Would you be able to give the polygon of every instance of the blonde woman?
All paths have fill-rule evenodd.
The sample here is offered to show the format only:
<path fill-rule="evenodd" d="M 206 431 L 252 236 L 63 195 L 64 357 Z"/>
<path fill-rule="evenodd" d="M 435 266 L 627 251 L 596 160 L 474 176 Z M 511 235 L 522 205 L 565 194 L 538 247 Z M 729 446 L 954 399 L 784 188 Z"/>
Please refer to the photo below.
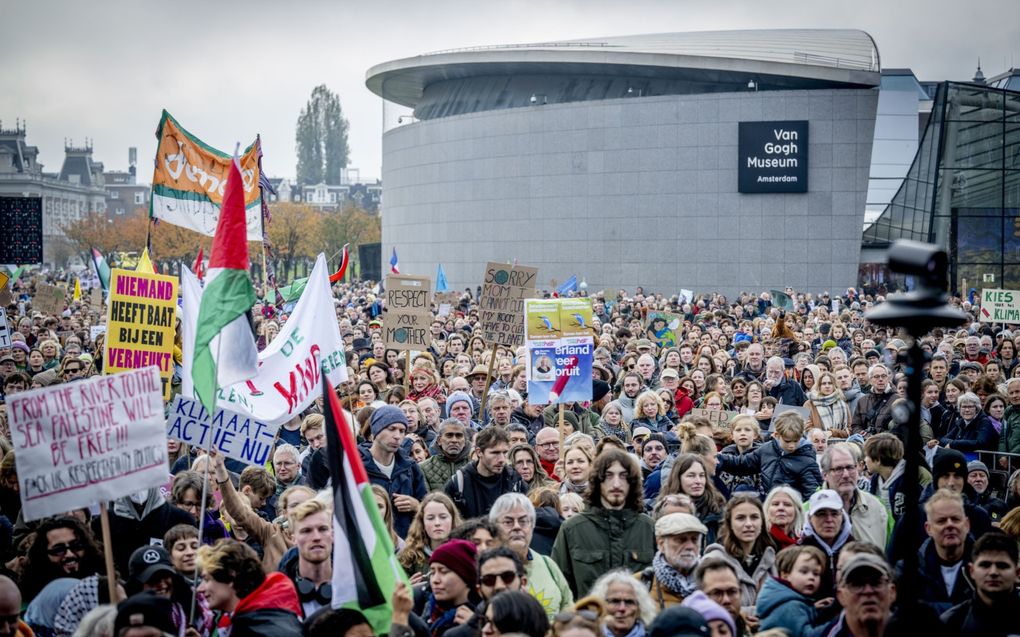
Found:
<path fill-rule="evenodd" d="M 831 433 L 832 438 L 847 438 L 850 433 L 852 415 L 842 392 L 839 388 L 834 375 L 830 372 L 823 372 L 818 375 L 817 381 L 808 396 L 809 400 L 806 405 L 810 411 L 809 428 L 818 428 Z"/>
<path fill-rule="evenodd" d="M 673 429 L 674 424 L 666 415 L 666 408 L 660 397 L 654 391 L 645 391 L 639 395 L 635 401 L 634 418 L 630 423 L 631 431 L 641 426 L 647 427 L 654 433 L 667 433 Z"/>

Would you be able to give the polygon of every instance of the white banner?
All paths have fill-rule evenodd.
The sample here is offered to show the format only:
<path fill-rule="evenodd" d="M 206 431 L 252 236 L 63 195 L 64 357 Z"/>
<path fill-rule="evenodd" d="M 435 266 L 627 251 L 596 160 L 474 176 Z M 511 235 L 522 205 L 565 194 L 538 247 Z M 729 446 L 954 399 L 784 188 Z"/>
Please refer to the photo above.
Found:
<path fill-rule="evenodd" d="M 326 374 L 330 385 L 334 387 L 347 379 L 343 342 L 339 331 L 325 257 L 320 254 L 297 305 L 278 335 L 259 355 L 259 372 L 255 378 L 219 390 L 217 405 L 220 409 L 230 410 L 272 425 L 282 424 L 308 407 L 321 393 L 322 373 Z M 186 268 L 182 268 L 183 313 L 182 318 L 182 334 L 183 348 L 182 395 L 195 399 L 191 378 L 191 357 L 187 353 L 193 351 L 201 289 L 196 277 Z"/>
<path fill-rule="evenodd" d="M 178 395 L 174 398 L 166 424 L 167 436 L 201 449 L 213 448 L 226 456 L 251 465 L 262 466 L 267 462 L 270 451 L 274 444 L 279 425 L 270 425 L 233 411 L 219 409 L 210 422 L 209 414 L 198 400 Z"/>
<path fill-rule="evenodd" d="M 0 348 L 8 348 L 12 346 L 11 333 L 7 317 L 6 311 L 4 308 L 0 308 Z"/>
<path fill-rule="evenodd" d="M 126 496 L 139 491 L 160 486 L 166 482 L 168 471 L 162 384 L 157 366 L 10 395 L 7 406 L 12 439 L 17 456 L 17 471 L 24 519 L 30 521 Z"/>

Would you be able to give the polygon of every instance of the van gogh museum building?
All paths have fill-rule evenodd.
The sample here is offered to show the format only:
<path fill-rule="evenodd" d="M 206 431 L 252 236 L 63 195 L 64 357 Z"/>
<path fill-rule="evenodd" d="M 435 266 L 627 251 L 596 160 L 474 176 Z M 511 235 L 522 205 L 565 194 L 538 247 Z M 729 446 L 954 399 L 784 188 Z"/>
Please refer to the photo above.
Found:
<path fill-rule="evenodd" d="M 383 63 L 367 71 L 367 87 L 384 99 L 383 176 L 386 186 L 383 217 L 383 256 L 397 249 L 402 272 L 433 275 L 441 262 L 452 289 L 477 286 L 485 261 L 513 261 L 539 267 L 543 285 L 575 275 L 591 289 L 641 287 L 670 294 L 686 289 L 727 293 L 792 286 L 812 293 L 883 282 L 884 247 L 900 236 L 939 243 L 951 252 L 953 288 L 1020 287 L 1020 97 L 1020 72 L 961 82 L 920 82 L 909 69 L 882 69 L 877 45 L 866 32 L 851 30 L 772 30 L 657 34 L 450 50 Z"/>

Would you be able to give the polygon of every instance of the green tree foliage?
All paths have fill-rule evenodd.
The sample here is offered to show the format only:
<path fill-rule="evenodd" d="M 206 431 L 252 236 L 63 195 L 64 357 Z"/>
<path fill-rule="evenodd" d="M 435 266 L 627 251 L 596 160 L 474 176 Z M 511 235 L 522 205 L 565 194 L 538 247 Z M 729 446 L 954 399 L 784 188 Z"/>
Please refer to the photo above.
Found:
<path fill-rule="evenodd" d="M 349 125 L 342 112 L 339 98 L 323 84 L 314 88 L 308 102 L 298 117 L 296 131 L 297 157 L 297 181 L 302 184 L 315 184 L 319 183 L 340 184 L 342 169 L 346 168 L 349 160 L 348 130 Z"/>

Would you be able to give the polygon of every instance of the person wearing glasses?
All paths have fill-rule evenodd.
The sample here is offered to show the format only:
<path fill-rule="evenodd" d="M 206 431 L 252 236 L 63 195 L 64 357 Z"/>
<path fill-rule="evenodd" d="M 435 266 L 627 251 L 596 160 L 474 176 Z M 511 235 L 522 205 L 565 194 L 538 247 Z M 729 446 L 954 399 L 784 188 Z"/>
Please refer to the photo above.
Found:
<path fill-rule="evenodd" d="M 600 577 L 592 587 L 590 594 L 605 601 L 607 615 L 604 620 L 604 633 L 606 637 L 626 637 L 630 635 L 644 635 L 648 627 L 654 619 L 658 611 L 646 588 L 626 570 L 614 570 Z"/>
<path fill-rule="evenodd" d="M 887 562 L 881 557 L 863 553 L 854 557 L 842 568 L 836 591 L 836 596 L 843 610 L 831 632 L 827 630 L 825 634 L 864 636 L 882 636 L 892 617 L 891 608 L 896 599 L 896 588 L 894 583 L 892 570 Z"/>
<path fill-rule="evenodd" d="M 867 542 L 885 548 L 892 524 L 892 514 L 878 498 L 858 487 L 860 453 L 857 446 L 849 443 L 839 443 L 827 447 L 820 460 L 820 465 L 826 488 L 837 492 L 844 503 L 844 510 L 850 515 L 852 532 L 854 539 Z"/>
<path fill-rule="evenodd" d="M 979 451 L 996 451 L 999 446 L 999 435 L 981 407 L 981 400 L 977 395 L 971 392 L 966 392 L 957 399 L 957 409 L 959 414 L 949 427 L 946 435 L 937 441 L 940 446 L 957 450 L 962 452 L 968 461 L 977 460 Z M 929 441 L 929 447 L 934 446 Z"/>
<path fill-rule="evenodd" d="M 62 363 L 60 371 L 60 378 L 63 383 L 70 383 L 84 378 L 84 363 L 76 357 L 68 357 Z"/>
<path fill-rule="evenodd" d="M 753 615 L 745 615 L 741 608 L 741 588 L 735 566 L 730 558 L 720 554 L 703 557 L 694 574 L 698 590 L 728 612 L 733 620 L 736 630 L 734 634 L 741 637 L 751 634 L 757 630 L 760 621 Z M 700 594 L 694 593 L 689 599 L 697 599 Z"/>
<path fill-rule="evenodd" d="M 501 496 L 496 500 L 489 512 L 489 519 L 500 526 L 506 539 L 506 547 L 514 553 L 518 560 L 524 567 L 524 589 L 541 602 L 550 620 L 559 612 L 568 610 L 573 606 L 574 598 L 566 579 L 554 559 L 530 549 L 537 518 L 535 507 L 526 496 L 516 493 L 509 493 Z"/>
<path fill-rule="evenodd" d="M 883 364 L 879 363 L 871 366 L 867 372 L 867 379 L 870 384 L 869 392 L 861 396 L 855 407 L 851 423 L 851 433 L 859 433 L 863 435 L 868 435 L 889 430 L 893 420 L 892 407 L 892 400 L 897 397 L 891 382 L 891 371 Z"/>
<path fill-rule="evenodd" d="M 80 579 L 100 572 L 103 568 L 103 555 L 86 526 L 76 518 L 66 516 L 47 519 L 36 529 L 34 541 L 29 549 L 21 583 L 21 589 L 24 599 L 31 600 L 51 581 L 58 578 L 69 578 Z"/>

